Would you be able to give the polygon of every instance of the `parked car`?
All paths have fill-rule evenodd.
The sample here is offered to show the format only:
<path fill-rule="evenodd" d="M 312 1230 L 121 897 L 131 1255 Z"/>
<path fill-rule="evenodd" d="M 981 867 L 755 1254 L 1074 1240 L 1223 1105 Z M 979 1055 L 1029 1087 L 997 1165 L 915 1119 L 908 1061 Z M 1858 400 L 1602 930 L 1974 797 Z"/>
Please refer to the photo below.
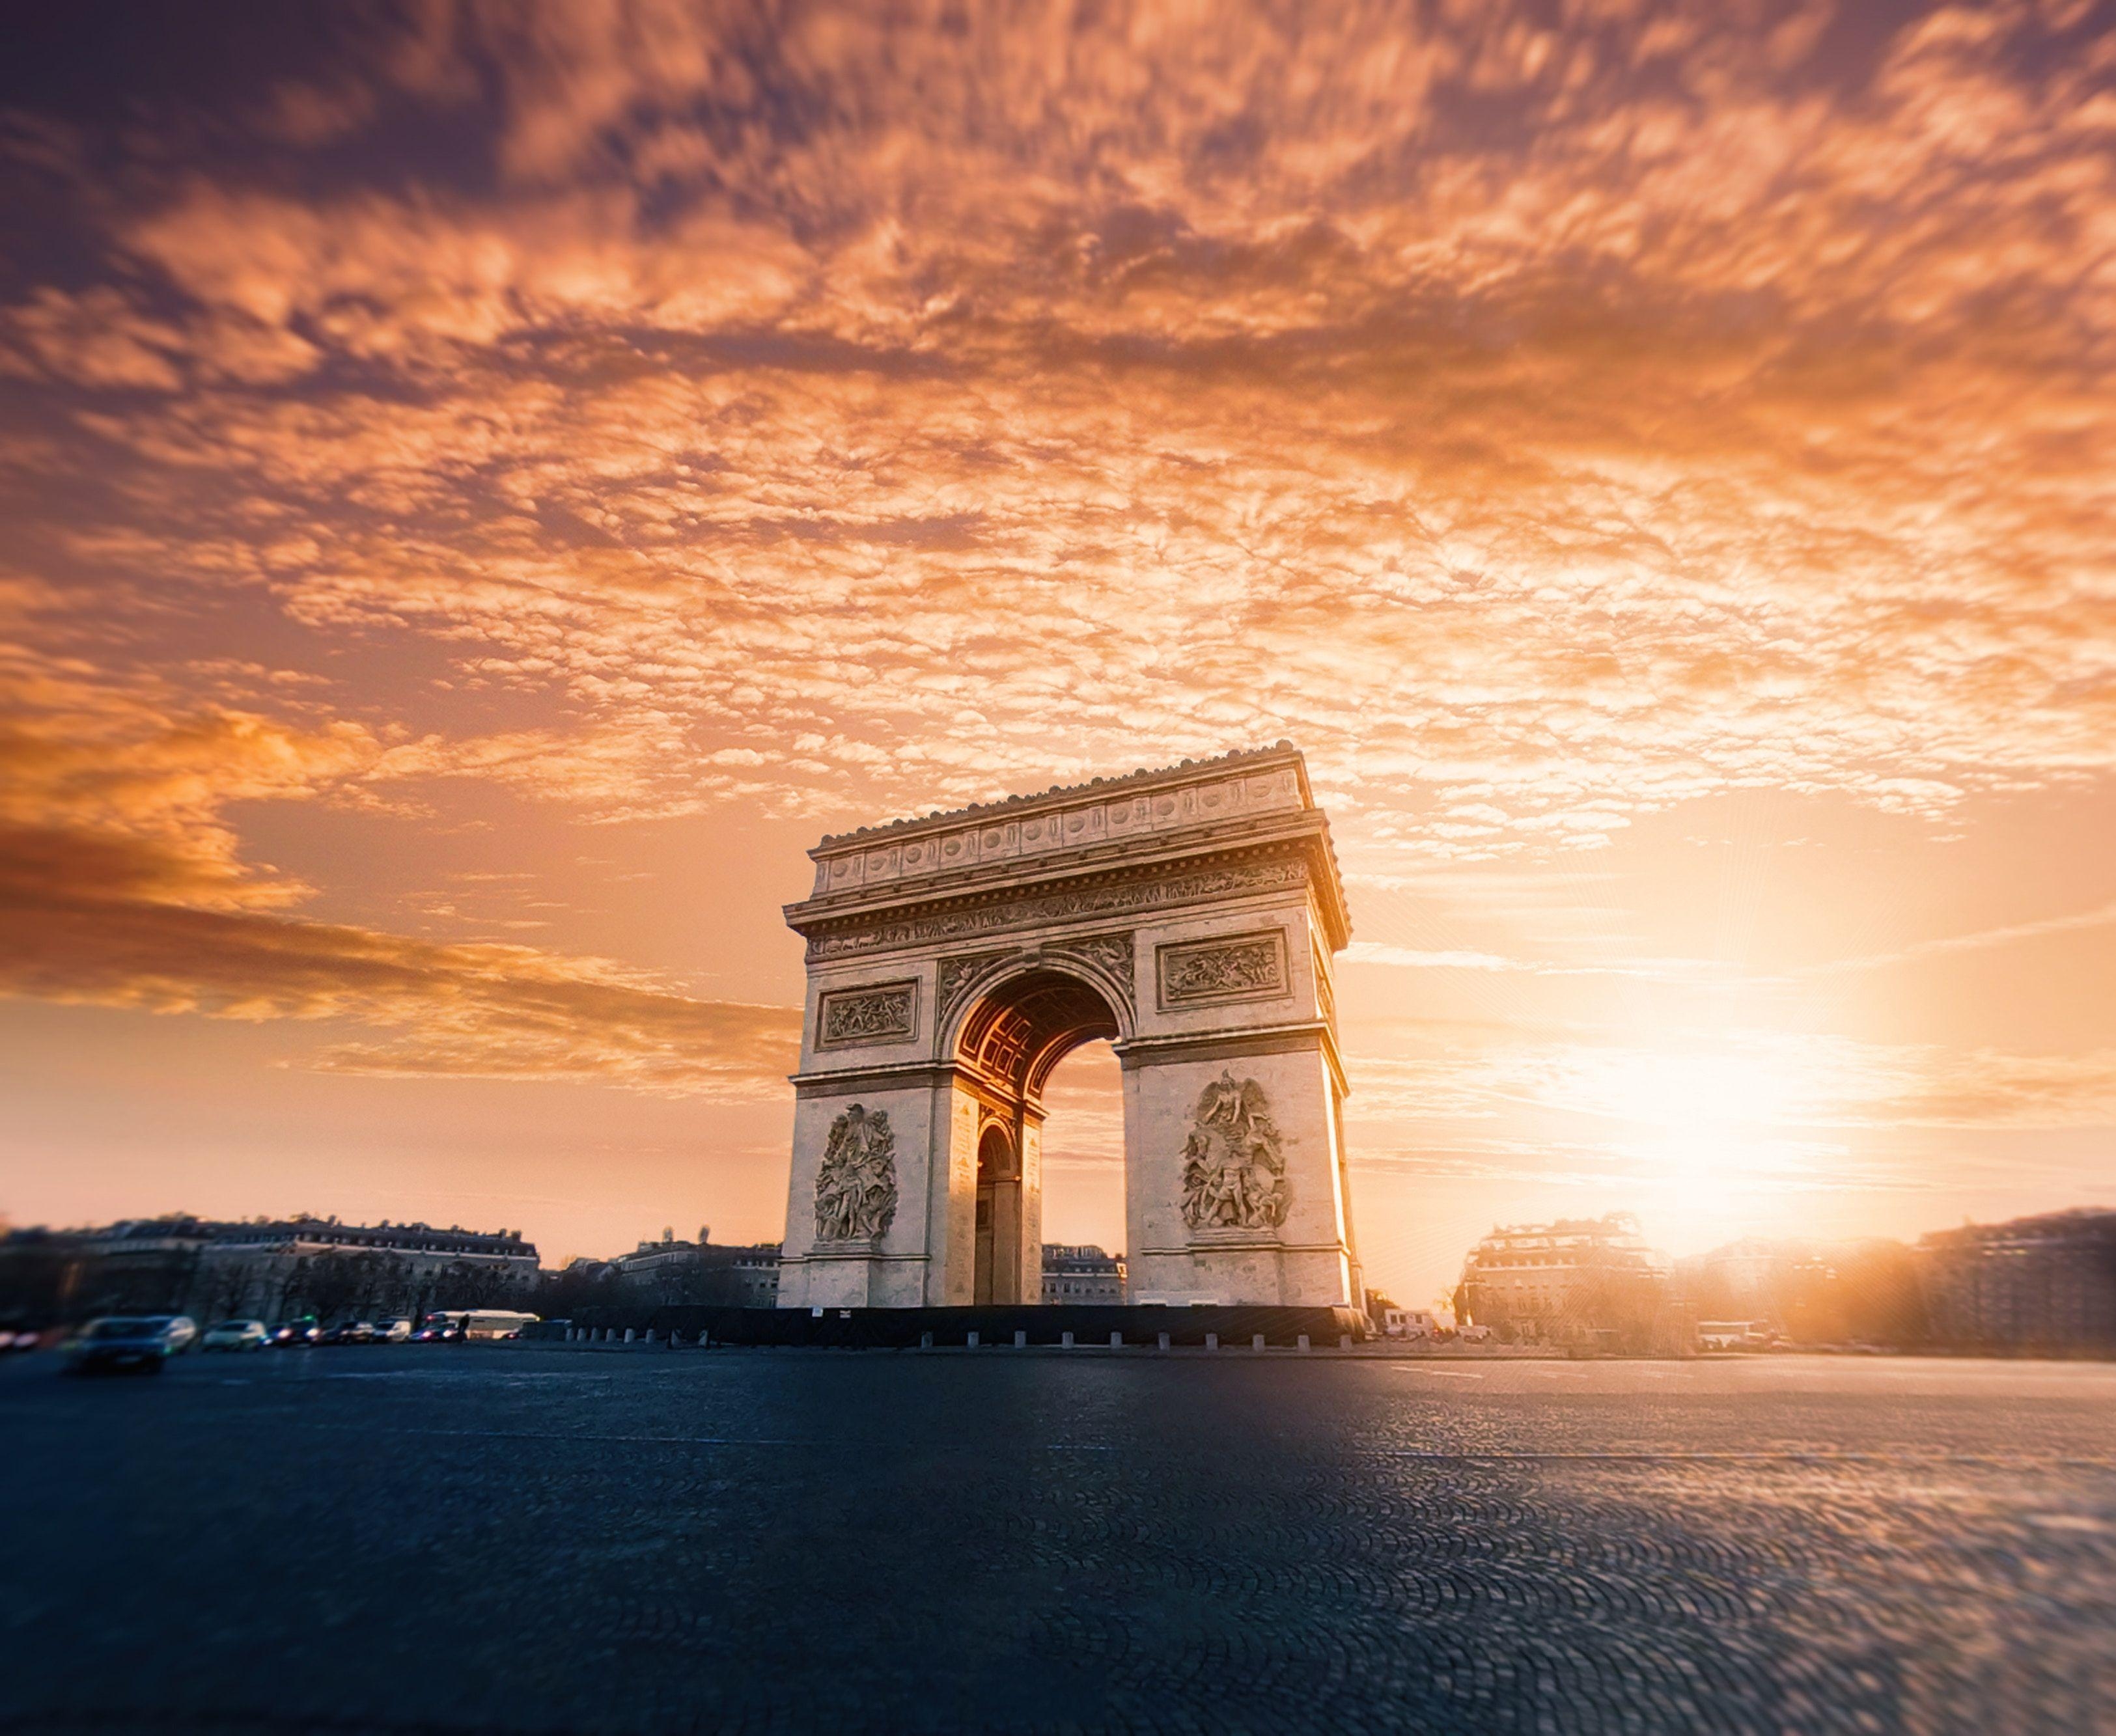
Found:
<path fill-rule="evenodd" d="M 377 1323 L 375 1329 L 379 1342 L 401 1343 L 408 1341 L 412 1334 L 412 1322 L 407 1318 L 398 1317 L 385 1320 Z"/>
<path fill-rule="evenodd" d="M 201 1352 L 219 1350 L 230 1351 L 264 1349 L 271 1342 L 270 1334 L 264 1322 L 252 1319 L 230 1319 L 216 1323 L 202 1334 L 198 1343 Z"/>
<path fill-rule="evenodd" d="M 360 1345 L 380 1342 L 380 1334 L 372 1322 L 359 1321 L 341 1325 L 324 1332 L 316 1342 L 326 1346 Z"/>
<path fill-rule="evenodd" d="M 310 1316 L 281 1324 L 272 1330 L 269 1340 L 275 1348 L 305 1348 L 315 1344 L 321 1334 L 321 1329 Z"/>
<path fill-rule="evenodd" d="M 80 1373 L 126 1368 L 159 1373 L 167 1359 L 186 1348 L 196 1334 L 196 1324 L 186 1316 L 109 1316 L 93 1321 L 67 1345 L 70 1370 Z"/>

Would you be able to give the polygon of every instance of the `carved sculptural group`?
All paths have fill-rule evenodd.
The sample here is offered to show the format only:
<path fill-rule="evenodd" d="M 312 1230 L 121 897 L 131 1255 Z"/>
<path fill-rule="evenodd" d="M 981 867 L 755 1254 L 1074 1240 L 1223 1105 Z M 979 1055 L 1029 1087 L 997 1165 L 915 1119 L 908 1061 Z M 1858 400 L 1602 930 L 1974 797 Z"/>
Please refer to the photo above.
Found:
<path fill-rule="evenodd" d="M 819 1242 L 870 1240 L 885 1234 L 893 1221 L 898 1201 L 894 1138 L 886 1110 L 867 1111 L 855 1103 L 832 1122 L 817 1178 L 815 1201 L 816 1233 Z"/>
<path fill-rule="evenodd" d="M 1280 1134 L 1270 1115 L 1263 1088 L 1254 1079 L 1236 1080 L 1229 1072 L 1205 1087 L 1194 1111 L 1184 1150 L 1183 1217 L 1192 1229 L 1274 1229 L 1284 1223 L 1289 1201 Z"/>

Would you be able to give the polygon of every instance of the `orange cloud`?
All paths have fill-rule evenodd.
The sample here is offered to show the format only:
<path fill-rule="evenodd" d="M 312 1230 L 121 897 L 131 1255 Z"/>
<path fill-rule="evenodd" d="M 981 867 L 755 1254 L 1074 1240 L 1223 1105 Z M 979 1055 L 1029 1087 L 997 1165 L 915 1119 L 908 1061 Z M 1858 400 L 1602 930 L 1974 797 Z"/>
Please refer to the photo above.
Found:
<path fill-rule="evenodd" d="M 286 914 L 314 896 L 300 881 L 244 863 L 222 811 L 232 803 L 340 798 L 379 782 L 431 774 L 537 778 L 536 742 L 469 743 L 459 761 L 433 741 L 386 744 L 360 726 L 340 723 L 305 733 L 251 714 L 215 714 L 164 719 L 145 691 L 126 691 L 82 672 L 16 687 L 12 721 L 0 724 L 0 994 L 233 1019 L 339 1020 L 383 1035 L 327 1047 L 315 1063 L 336 1071 L 599 1080 L 645 1090 L 738 1095 L 780 1087 L 798 1049 L 798 1009 L 697 999 L 641 971 L 511 944 L 436 942 Z"/>

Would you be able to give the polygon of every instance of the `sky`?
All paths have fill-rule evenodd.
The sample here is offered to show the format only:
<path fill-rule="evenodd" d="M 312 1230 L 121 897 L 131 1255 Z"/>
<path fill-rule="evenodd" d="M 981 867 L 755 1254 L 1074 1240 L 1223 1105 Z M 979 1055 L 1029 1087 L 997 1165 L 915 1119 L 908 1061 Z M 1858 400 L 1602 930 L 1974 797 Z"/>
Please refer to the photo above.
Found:
<path fill-rule="evenodd" d="M 2116 1196 L 2116 16 L 2072 0 L 1939 7 L 1862 4 L 686 5 L 11 6 L 0 100 L 0 1210 L 15 1223 L 303 1211 L 523 1229 L 550 1261 L 707 1224 L 718 1241 L 775 1238 L 783 1224 L 802 955 L 780 921 L 826 831 L 1287 738 L 1303 748 L 1344 865 L 1355 931 L 1339 975 L 1355 1225 L 1371 1280 L 1424 1304 L 1493 1224 L 1626 1209 L 1676 1255 L 1739 1235 L 1891 1236 Z M 1122 1179 L 1114 1058 L 1097 1047 L 1057 1076 L 1046 1233 L 1118 1244 Z"/>

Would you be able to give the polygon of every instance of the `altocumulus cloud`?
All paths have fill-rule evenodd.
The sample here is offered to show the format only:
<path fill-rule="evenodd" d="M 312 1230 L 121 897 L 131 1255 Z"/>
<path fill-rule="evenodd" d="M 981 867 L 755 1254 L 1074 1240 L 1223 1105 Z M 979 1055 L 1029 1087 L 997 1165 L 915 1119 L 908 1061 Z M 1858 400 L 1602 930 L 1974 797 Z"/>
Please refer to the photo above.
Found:
<path fill-rule="evenodd" d="M 987 795 L 1046 732 L 1053 694 L 1067 696 L 1071 764 L 1115 764 L 1142 733 L 1181 750 L 1294 731 L 1347 798 L 1427 790 L 1415 815 L 1385 798 L 1346 832 L 1359 861 L 1594 844 L 1651 809 L 1732 788 L 1831 790 L 1912 813 L 2108 764 L 2116 717 L 2095 649 L 2107 636 L 2109 285 L 2092 264 L 2112 209 L 2106 44 L 2074 10 L 2023 4 L 1958 11 L 1603 7 L 1566 23 L 1508 8 L 1009 10 L 947 31 L 864 7 L 425 7 L 287 76 L 248 117 L 293 165 L 266 175 L 238 154 L 135 168 L 95 209 L 111 283 L 38 287 L 11 312 L 10 365 L 53 402 L 16 464 L 122 481 L 123 541 L 52 534 L 66 558 L 260 592 L 316 628 L 430 636 L 487 682 L 573 706 L 584 731 L 638 710 L 692 751 L 582 770 L 582 798 L 663 811 L 769 790 L 792 803 Z M 419 108 L 485 126 L 485 163 L 349 186 L 342 170 L 395 114 Z M 739 780 L 705 767 L 729 746 L 761 756 Z M 46 174 L 86 172 L 40 140 Z M 338 166 L 300 186 L 305 151 Z"/>
<path fill-rule="evenodd" d="M 21 754 L 43 793 L 16 806 L 20 992 L 367 1020 L 384 1031 L 337 1065 L 599 1070 L 661 1084 L 790 1045 L 790 1013 L 694 1002 L 607 965 L 300 921 L 304 887 L 237 866 L 233 800 L 388 803 L 415 778 L 474 778 L 606 819 L 744 804 L 774 814 L 907 806 L 997 794 L 1031 764 L 1061 775 L 1292 734 L 1305 746 L 1356 872 L 1589 847 L 1687 800 L 1767 788 L 1942 820 L 1980 792 L 2040 788 L 2115 769 L 2111 250 L 2116 195 L 2111 38 L 2085 7 L 2017 0 L 1970 8 L 1781 6 L 1005 7 L 954 25 L 872 6 L 446 5 L 338 13 L 313 49 L 230 103 L 170 81 L 104 122 L 20 111 L 3 136 L 28 212 L 65 214 L 48 261 L 17 261 L 0 313 L 0 463 L 23 595 L 67 599 L 19 616 Z M 165 653 L 235 618 L 303 646 L 389 652 L 425 670 L 345 715 Z M 59 776 L 70 715 L 140 707 L 105 743 L 138 777 Z M 632 1035 L 584 1045 L 562 1027 L 586 1008 Z M 468 143 L 443 161 L 401 149 L 428 132 Z"/>

